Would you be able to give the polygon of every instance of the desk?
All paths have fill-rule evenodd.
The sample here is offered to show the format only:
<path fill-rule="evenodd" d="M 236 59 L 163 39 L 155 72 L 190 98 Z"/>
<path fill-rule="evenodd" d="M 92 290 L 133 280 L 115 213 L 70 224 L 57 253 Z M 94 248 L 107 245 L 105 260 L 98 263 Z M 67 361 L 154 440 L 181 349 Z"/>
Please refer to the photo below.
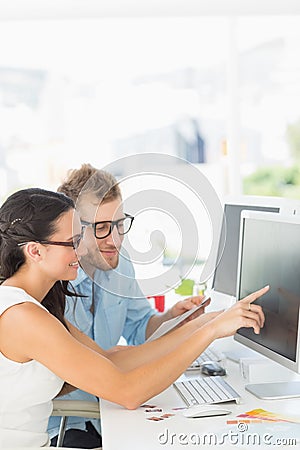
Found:
<path fill-rule="evenodd" d="M 239 393 L 242 397 L 241 404 L 226 404 L 226 408 L 232 411 L 231 415 L 207 418 L 189 419 L 184 417 L 181 410 L 171 409 L 185 406 L 182 400 L 172 386 L 146 403 L 162 408 L 163 413 L 147 413 L 141 407 L 134 411 L 129 411 L 117 405 L 107 401 L 101 401 L 101 411 L 103 450 L 114 450 L 118 449 L 127 450 L 141 449 L 146 450 L 178 449 L 213 448 L 217 442 L 220 449 L 236 448 L 250 449 L 273 448 L 279 446 L 275 439 L 284 438 L 288 439 L 300 438 L 300 424 L 278 423 L 274 424 L 268 423 L 246 424 L 247 430 L 238 430 L 238 424 L 230 425 L 226 421 L 236 419 L 237 415 L 253 409 L 260 408 L 280 414 L 293 415 L 300 418 L 300 398 L 276 400 L 260 400 L 244 389 L 245 382 L 240 375 L 239 365 L 226 359 L 226 366 L 228 373 L 226 379 Z M 236 344 L 231 337 L 217 341 L 221 351 Z M 165 413 L 171 413 L 176 415 L 161 421 L 150 421 L 145 417 L 159 416 Z M 284 444 L 284 448 L 299 448 L 299 441 L 289 446 Z M 225 436 L 222 444 L 222 434 L 230 434 L 231 441 Z M 260 445 L 256 444 L 260 438 Z"/>

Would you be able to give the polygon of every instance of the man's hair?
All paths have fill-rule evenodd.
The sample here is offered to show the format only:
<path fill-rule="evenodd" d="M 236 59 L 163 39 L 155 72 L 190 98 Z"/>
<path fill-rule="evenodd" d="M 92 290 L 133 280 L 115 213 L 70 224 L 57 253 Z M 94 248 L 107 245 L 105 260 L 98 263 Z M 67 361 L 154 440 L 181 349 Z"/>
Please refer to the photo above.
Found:
<path fill-rule="evenodd" d="M 58 187 L 58 191 L 63 193 L 71 198 L 76 203 L 81 196 L 90 195 L 94 196 L 103 203 L 109 202 L 121 197 L 121 193 L 120 188 L 114 176 L 103 170 L 99 170 L 88 164 L 83 164 L 80 168 L 69 171 L 68 175 L 64 182 Z"/>

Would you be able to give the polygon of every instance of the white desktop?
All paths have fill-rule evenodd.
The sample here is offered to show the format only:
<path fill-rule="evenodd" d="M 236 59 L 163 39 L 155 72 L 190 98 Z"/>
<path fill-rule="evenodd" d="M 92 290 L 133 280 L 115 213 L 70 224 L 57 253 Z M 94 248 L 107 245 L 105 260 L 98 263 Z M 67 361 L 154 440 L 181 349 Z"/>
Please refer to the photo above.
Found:
<path fill-rule="evenodd" d="M 259 399 L 245 389 L 245 382 L 240 372 L 239 364 L 226 359 L 226 367 L 228 375 L 224 378 L 241 396 L 240 403 L 231 402 L 222 405 L 232 413 L 225 416 L 195 418 L 185 418 L 186 405 L 173 386 L 146 402 L 151 408 L 140 407 L 133 411 L 126 410 L 120 406 L 107 401 L 101 400 L 101 415 L 103 450 L 114 450 L 118 449 L 127 450 L 137 449 L 150 450 L 172 449 L 177 450 L 182 449 L 207 448 L 211 449 L 214 447 L 227 449 L 254 449 L 258 450 L 278 446 L 279 439 L 285 439 L 284 448 L 299 448 L 300 442 L 300 403 L 298 398 L 275 400 L 267 400 Z M 279 422 L 275 423 L 262 421 L 258 424 L 241 417 L 246 413 L 258 409 L 264 410 L 278 415 L 282 415 L 294 418 L 298 423 Z M 241 345 L 228 338 L 218 340 L 219 350 L 225 350 L 233 345 Z M 161 417 L 171 414 L 167 419 Z M 152 421 L 152 417 L 159 418 Z"/>

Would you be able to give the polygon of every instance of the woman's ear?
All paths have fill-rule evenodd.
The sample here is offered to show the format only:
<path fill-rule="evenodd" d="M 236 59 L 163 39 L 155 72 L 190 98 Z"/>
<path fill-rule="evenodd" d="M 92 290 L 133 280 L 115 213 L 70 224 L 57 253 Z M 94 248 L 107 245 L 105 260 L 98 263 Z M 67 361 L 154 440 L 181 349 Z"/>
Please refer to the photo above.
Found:
<path fill-rule="evenodd" d="M 33 243 L 30 243 L 26 244 L 25 249 L 26 254 L 32 259 L 35 260 L 39 260 L 41 256 L 40 248 L 38 243 L 31 242 Z"/>

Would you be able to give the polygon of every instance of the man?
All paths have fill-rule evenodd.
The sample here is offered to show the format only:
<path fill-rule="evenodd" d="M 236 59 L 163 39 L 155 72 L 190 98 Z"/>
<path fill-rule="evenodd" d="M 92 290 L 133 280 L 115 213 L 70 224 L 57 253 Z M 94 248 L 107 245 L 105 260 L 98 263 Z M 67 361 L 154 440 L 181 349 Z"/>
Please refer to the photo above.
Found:
<path fill-rule="evenodd" d="M 118 344 L 120 337 L 124 337 L 129 345 L 136 345 L 141 344 L 165 321 L 179 315 L 200 303 L 202 297 L 193 297 L 179 302 L 163 314 L 158 314 L 153 310 L 141 291 L 135 277 L 134 268 L 127 254 L 122 247 L 123 237 L 130 229 L 133 221 L 133 217 L 123 212 L 121 192 L 116 180 L 112 175 L 104 171 L 95 169 L 90 164 L 84 164 L 80 169 L 71 171 L 66 181 L 57 189 L 73 199 L 81 218 L 82 224 L 86 227 L 85 234 L 85 242 L 87 249 L 87 253 L 81 260 L 81 267 L 76 280 L 72 283 L 77 293 L 82 293 L 83 297 L 71 298 L 67 299 L 66 315 L 68 320 L 93 339 L 104 349 L 111 349 Z M 100 431 L 99 421 L 88 421 L 78 418 L 69 418 L 64 446 L 90 448 L 99 447 Z M 63 398 L 85 400 L 98 400 L 85 392 L 76 390 Z M 50 438 L 57 435 L 58 428 L 57 418 L 51 418 L 49 425 Z"/>

